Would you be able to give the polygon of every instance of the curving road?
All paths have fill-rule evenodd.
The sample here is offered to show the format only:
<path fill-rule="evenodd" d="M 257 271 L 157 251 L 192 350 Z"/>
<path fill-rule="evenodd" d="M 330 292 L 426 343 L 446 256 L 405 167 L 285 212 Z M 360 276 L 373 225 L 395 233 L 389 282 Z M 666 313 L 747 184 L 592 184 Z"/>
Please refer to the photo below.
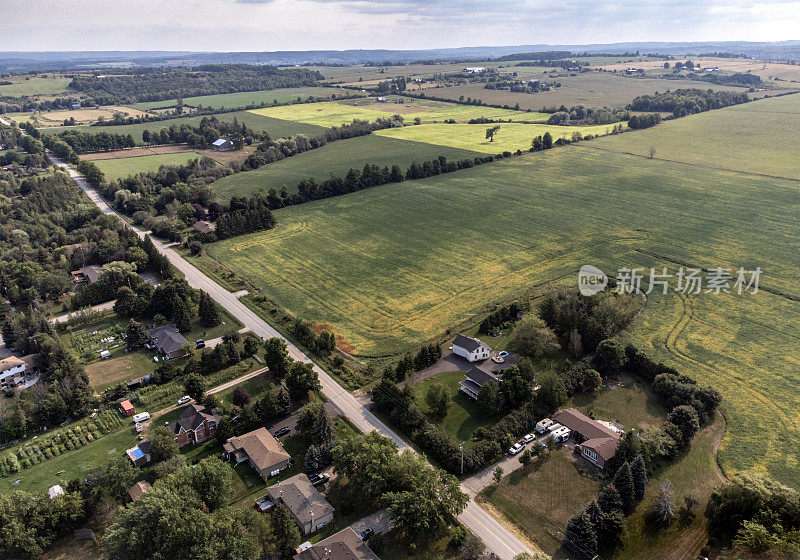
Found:
<path fill-rule="evenodd" d="M 210 295 L 217 303 L 234 316 L 247 328 L 263 339 L 278 337 L 285 340 L 289 354 L 294 360 L 309 363 L 314 362 L 303 352 L 229 292 L 207 276 L 163 243 L 151 237 L 154 244 L 185 277 L 192 288 L 201 289 Z M 512 560 L 515 555 L 531 551 L 505 527 L 474 502 L 468 488 L 462 485 L 462 489 L 470 495 L 470 501 L 462 514 L 458 516 L 459 520 L 484 542 L 489 550 L 495 553 L 503 560 Z M 318 374 L 323 394 L 345 414 L 350 421 L 364 434 L 374 430 L 394 441 L 400 450 L 411 449 L 409 445 L 366 408 L 322 369 L 314 363 L 314 370 Z M 48 152 L 52 162 L 65 168 L 76 182 L 103 213 L 116 215 L 124 221 L 74 169 Z M 148 233 L 129 225 L 142 238 Z"/>

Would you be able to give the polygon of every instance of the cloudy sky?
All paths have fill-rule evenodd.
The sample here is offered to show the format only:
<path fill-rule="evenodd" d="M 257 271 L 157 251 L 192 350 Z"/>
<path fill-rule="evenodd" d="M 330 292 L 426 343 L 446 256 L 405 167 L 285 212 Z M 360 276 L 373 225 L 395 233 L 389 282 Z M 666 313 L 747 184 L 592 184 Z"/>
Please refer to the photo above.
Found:
<path fill-rule="evenodd" d="M 460 0 L 29 0 L 0 0 L 0 51 L 81 50 L 139 50 L 250 51 L 369 48 L 410 49 L 464 46 L 533 44 L 579 44 L 633 41 L 677 41 L 732 40 L 774 41 L 800 38 L 800 0 L 651 0 L 606 2 L 602 0 Z"/>

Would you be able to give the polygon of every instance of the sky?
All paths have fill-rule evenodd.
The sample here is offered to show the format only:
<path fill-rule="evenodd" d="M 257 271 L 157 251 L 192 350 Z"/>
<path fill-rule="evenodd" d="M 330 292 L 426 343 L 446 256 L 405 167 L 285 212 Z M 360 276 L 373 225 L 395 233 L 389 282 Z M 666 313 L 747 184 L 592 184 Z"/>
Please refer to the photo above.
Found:
<path fill-rule="evenodd" d="M 335 49 L 417 49 L 471 46 L 538 44 L 584 44 L 635 41 L 776 41 L 800 38 L 800 0 L 646 0 L 614 2 L 587 0 L 247 0 L 0 0 L 0 51 L 151 50 L 200 51 L 259 51 Z"/>

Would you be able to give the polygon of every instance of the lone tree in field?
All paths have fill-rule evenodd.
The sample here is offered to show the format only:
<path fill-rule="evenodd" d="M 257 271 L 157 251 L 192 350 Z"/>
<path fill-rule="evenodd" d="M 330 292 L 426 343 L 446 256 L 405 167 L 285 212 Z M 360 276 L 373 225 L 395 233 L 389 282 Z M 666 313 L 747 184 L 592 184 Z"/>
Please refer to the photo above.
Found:
<path fill-rule="evenodd" d="M 500 465 L 496 466 L 493 472 L 493 480 L 499 485 L 501 481 L 503 476 L 504 471 Z"/>
<path fill-rule="evenodd" d="M 671 523 L 675 517 L 673 492 L 670 480 L 666 480 L 659 485 L 659 493 L 653 502 L 651 512 L 654 518 L 663 524 L 667 525 Z"/>
<path fill-rule="evenodd" d="M 494 137 L 497 132 L 500 128 L 500 125 L 496 125 L 489 128 L 487 128 L 485 137 L 491 141 L 489 142 L 493 142 Z"/>

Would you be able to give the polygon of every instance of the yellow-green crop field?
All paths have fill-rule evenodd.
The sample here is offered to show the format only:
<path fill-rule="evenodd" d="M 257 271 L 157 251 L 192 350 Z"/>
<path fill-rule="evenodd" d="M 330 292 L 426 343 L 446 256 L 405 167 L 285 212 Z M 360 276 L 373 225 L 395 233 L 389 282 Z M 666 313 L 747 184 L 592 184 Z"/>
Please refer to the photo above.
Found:
<path fill-rule="evenodd" d="M 0 97 L 15 97 L 41 95 L 51 95 L 70 91 L 68 85 L 72 80 L 69 78 L 19 77 L 4 78 L 0 81 L 11 81 L 11 84 L 4 85 L 0 85 Z M 74 95 L 78 92 L 72 92 Z"/>
<path fill-rule="evenodd" d="M 668 121 L 652 128 L 604 138 L 590 144 L 599 148 L 649 157 L 651 148 L 655 148 L 655 157 L 706 166 L 791 178 L 800 180 L 800 152 L 797 147 L 798 121 L 800 117 L 800 93 L 755 101 L 727 108 L 706 112 Z"/>
<path fill-rule="evenodd" d="M 97 166 L 106 176 L 108 180 L 124 178 L 134 174 L 153 171 L 157 171 L 162 165 L 182 165 L 193 159 L 199 159 L 204 156 L 195 152 L 179 152 L 181 153 L 159 154 L 135 157 L 99 160 L 93 161 Z"/>
<path fill-rule="evenodd" d="M 509 123 L 488 124 L 425 124 L 380 130 L 375 132 L 376 135 L 399 139 L 452 147 L 492 154 L 497 154 L 504 151 L 529 150 L 534 137 L 550 132 L 554 141 L 560 138 L 571 139 L 574 133 L 578 132 L 582 135 L 604 135 L 609 133 L 614 125 L 580 126 L 566 126 L 539 124 Z M 500 126 L 492 142 L 486 138 L 487 127 Z"/>
<path fill-rule="evenodd" d="M 443 121 L 450 118 L 463 123 L 474 118 L 513 119 L 511 120 L 537 122 L 546 121 L 549 115 L 545 114 L 487 107 L 456 104 L 427 100 L 405 98 L 402 104 L 393 102 L 381 103 L 370 100 L 350 100 L 338 102 L 323 102 L 264 108 L 252 110 L 253 113 L 269 117 L 328 127 L 349 123 L 356 119 L 373 121 L 379 118 L 385 118 L 394 114 L 401 114 L 408 123 L 418 117 L 424 122 Z"/>

